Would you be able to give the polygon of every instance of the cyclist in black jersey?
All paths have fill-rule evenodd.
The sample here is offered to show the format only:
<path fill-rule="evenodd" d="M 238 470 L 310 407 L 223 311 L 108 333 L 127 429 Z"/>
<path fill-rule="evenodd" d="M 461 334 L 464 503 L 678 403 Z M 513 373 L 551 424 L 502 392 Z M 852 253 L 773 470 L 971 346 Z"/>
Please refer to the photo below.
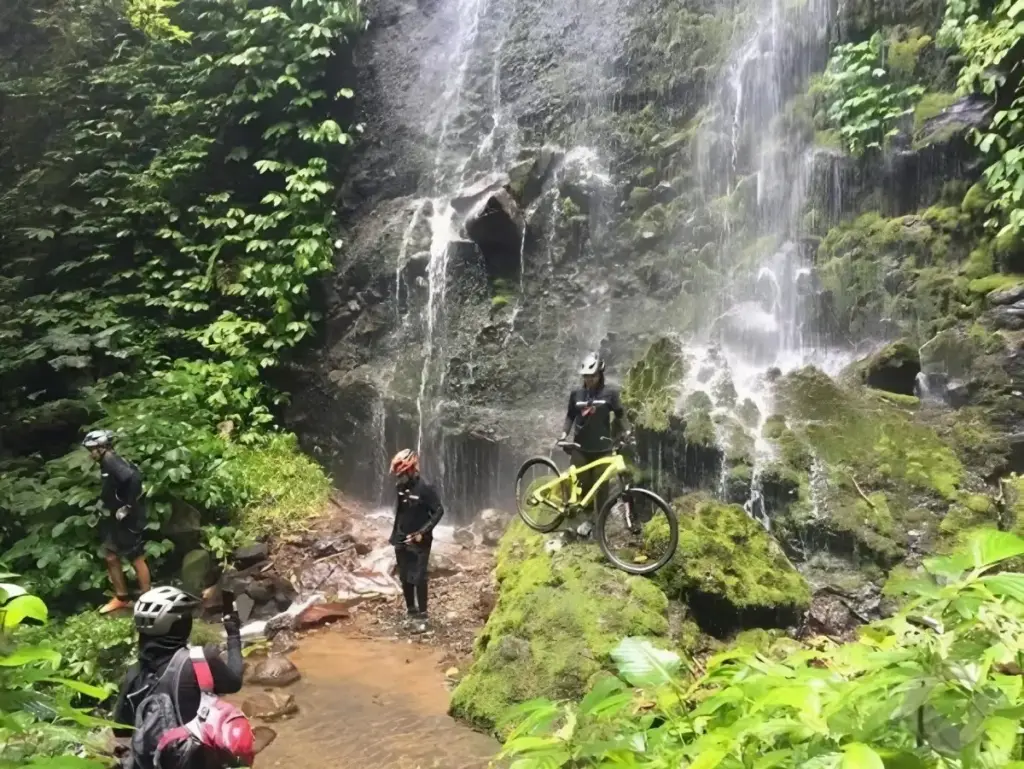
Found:
<path fill-rule="evenodd" d="M 561 440 L 568 440 L 570 432 L 579 448 L 570 450 L 571 464 L 576 467 L 584 466 L 601 457 L 610 455 L 614 440 L 625 441 L 629 439 L 629 425 L 618 389 L 605 384 L 605 363 L 598 354 L 590 353 L 581 364 L 582 387 L 573 390 L 570 394 Z M 580 474 L 580 481 L 585 495 L 602 473 L 601 468 Z M 607 486 L 601 488 L 595 496 L 595 510 L 599 510 L 607 497 Z M 577 533 L 584 537 L 588 536 L 592 528 L 591 520 L 586 520 L 578 526 Z"/>

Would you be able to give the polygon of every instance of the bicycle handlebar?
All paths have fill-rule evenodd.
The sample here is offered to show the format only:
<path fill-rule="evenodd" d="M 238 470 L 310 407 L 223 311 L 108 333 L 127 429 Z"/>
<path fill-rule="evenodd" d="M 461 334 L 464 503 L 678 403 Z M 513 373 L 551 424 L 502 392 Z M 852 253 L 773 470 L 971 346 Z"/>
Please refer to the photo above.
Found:
<path fill-rule="evenodd" d="M 557 440 L 555 444 L 558 448 L 567 448 L 579 450 L 582 447 L 578 443 L 566 440 Z M 612 444 L 611 450 L 616 451 L 622 449 L 626 444 L 626 442 L 621 440 L 616 440 L 606 437 L 602 437 L 602 440 Z"/>

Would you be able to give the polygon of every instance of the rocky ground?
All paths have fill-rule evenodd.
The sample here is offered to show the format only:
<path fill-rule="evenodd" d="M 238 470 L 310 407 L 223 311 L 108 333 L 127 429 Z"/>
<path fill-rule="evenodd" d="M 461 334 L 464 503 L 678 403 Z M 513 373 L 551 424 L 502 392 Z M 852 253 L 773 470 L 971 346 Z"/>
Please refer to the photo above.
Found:
<path fill-rule="evenodd" d="M 506 519 L 495 511 L 485 511 L 470 528 L 439 527 L 436 532 L 430 567 L 429 629 L 417 634 L 406 628 L 404 602 L 394 569 L 393 551 L 387 544 L 391 521 L 389 512 L 376 511 L 336 494 L 324 514 L 306 530 L 267 545 L 258 545 L 235 553 L 236 568 L 229 570 L 206 596 L 210 607 L 218 606 L 222 590 L 233 590 L 243 622 L 243 638 L 260 653 L 285 654 L 295 649 L 305 635 L 327 625 L 363 637 L 399 640 L 435 647 L 443 651 L 442 664 L 453 680 L 457 675 L 451 668 L 464 669 L 471 659 L 474 637 L 486 621 L 494 605 L 493 550 Z"/>

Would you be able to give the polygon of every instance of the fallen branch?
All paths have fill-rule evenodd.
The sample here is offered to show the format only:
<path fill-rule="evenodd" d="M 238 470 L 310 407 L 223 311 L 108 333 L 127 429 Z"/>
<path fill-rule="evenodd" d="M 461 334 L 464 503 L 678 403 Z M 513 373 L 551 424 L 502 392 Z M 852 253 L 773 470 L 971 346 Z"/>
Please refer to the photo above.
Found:
<path fill-rule="evenodd" d="M 856 491 L 859 495 L 869 506 L 873 511 L 877 511 L 876 505 L 872 501 L 864 492 L 858 483 L 854 475 L 851 472 L 850 478 Z"/>

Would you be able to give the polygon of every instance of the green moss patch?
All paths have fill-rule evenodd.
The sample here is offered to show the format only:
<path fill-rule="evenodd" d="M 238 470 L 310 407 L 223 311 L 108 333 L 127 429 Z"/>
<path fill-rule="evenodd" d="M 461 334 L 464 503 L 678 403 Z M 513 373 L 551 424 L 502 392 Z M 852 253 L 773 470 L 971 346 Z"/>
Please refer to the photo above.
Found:
<path fill-rule="evenodd" d="M 793 507 L 785 524 L 800 538 L 816 535 L 833 549 L 889 566 L 902 558 L 906 551 L 908 530 L 932 530 L 950 503 L 960 501 L 964 468 L 954 449 L 932 427 L 918 420 L 914 407 L 861 386 L 843 386 L 811 367 L 788 374 L 779 381 L 776 392 L 777 407 L 785 417 L 784 428 L 773 422 L 773 437 L 780 441 L 780 455 L 800 480 L 800 504 Z M 825 473 L 819 485 L 818 513 L 811 515 L 807 456 L 819 459 Z"/>
<path fill-rule="evenodd" d="M 795 624 L 810 601 L 810 590 L 802 576 L 795 570 L 772 537 L 737 505 L 726 505 L 701 495 L 689 495 L 673 503 L 680 520 L 679 546 L 675 558 L 654 577 L 669 597 L 685 600 L 703 631 L 720 638 L 750 627 L 776 628 Z M 667 529 L 663 532 L 654 531 L 647 535 L 655 537 L 667 535 Z"/>
<path fill-rule="evenodd" d="M 624 574 L 605 565 L 598 548 L 584 544 L 572 545 L 553 553 L 545 553 L 545 539 L 517 521 L 510 526 L 498 548 L 496 574 L 500 591 L 497 604 L 476 642 L 476 659 L 452 696 L 450 713 L 484 729 L 492 729 L 509 707 L 543 695 L 555 699 L 581 697 L 595 675 L 612 667 L 609 652 L 624 637 L 633 635 L 668 641 L 667 599 L 658 586 L 649 580 Z"/>
<path fill-rule="evenodd" d="M 622 399 L 634 424 L 650 430 L 663 431 L 668 428 L 670 418 L 674 413 L 680 385 L 685 374 L 686 366 L 679 343 L 671 338 L 661 338 L 649 346 L 643 356 L 631 366 L 626 375 L 622 392 Z"/>

